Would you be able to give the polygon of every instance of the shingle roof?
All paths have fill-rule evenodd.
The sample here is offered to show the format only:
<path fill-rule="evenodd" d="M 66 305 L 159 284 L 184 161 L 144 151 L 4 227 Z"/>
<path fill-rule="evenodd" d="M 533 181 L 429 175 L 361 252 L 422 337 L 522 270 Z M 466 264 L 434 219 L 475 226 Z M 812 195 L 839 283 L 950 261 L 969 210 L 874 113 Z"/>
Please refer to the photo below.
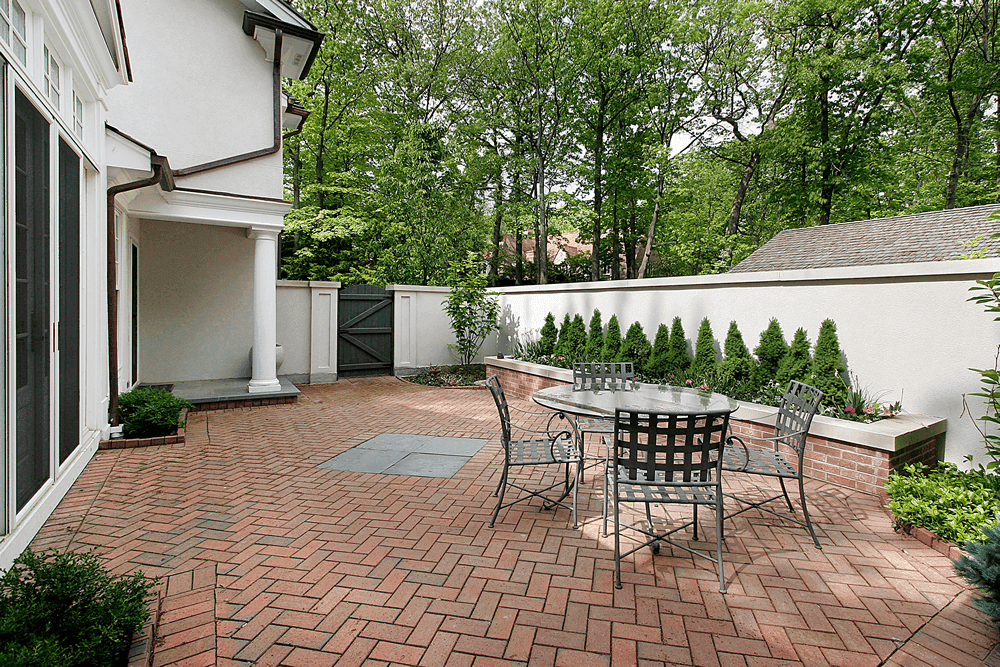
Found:
<path fill-rule="evenodd" d="M 958 243 L 979 236 L 1000 232 L 1000 205 L 985 205 L 836 224 L 783 230 L 729 272 L 752 272 L 920 262 L 959 259 L 960 253 L 969 251 Z M 990 256 L 1000 254 L 1000 239 L 992 239 L 987 236 L 976 247 L 990 247 Z"/>

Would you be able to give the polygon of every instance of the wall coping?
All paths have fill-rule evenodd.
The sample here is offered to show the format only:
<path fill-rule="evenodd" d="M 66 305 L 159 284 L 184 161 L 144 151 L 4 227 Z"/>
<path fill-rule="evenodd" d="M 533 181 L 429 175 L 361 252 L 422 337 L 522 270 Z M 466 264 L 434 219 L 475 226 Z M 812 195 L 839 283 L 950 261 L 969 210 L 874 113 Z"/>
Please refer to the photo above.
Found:
<path fill-rule="evenodd" d="M 775 271 L 747 272 L 634 280 L 625 280 L 501 287 L 488 289 L 493 293 L 510 295 L 566 292 L 641 291 L 671 289 L 715 288 L 755 285 L 833 282 L 851 284 L 871 282 L 895 282 L 915 279 L 928 280 L 954 280 L 985 279 L 1000 271 L 1000 261 L 996 257 L 987 259 L 938 261 Z"/>
<path fill-rule="evenodd" d="M 276 283 L 277 287 L 304 287 L 330 289 L 340 289 L 342 285 L 340 282 L 332 281 L 315 281 L 293 280 L 277 280 Z"/>
<path fill-rule="evenodd" d="M 452 288 L 445 286 L 433 286 L 411 285 L 397 285 L 388 285 L 384 288 L 388 291 L 409 292 L 444 293 L 449 293 Z"/>
<path fill-rule="evenodd" d="M 820 415 L 814 418 L 809 435 L 832 439 L 882 451 L 893 452 L 944 433 L 947 428 L 947 420 L 943 418 L 908 414 L 903 414 L 896 417 L 867 424 Z M 572 384 L 572 370 L 536 364 L 515 359 L 487 357 L 485 361 L 487 365 Z M 769 406 L 740 401 L 740 407 L 734 414 L 734 419 L 772 425 L 777 408 Z"/>

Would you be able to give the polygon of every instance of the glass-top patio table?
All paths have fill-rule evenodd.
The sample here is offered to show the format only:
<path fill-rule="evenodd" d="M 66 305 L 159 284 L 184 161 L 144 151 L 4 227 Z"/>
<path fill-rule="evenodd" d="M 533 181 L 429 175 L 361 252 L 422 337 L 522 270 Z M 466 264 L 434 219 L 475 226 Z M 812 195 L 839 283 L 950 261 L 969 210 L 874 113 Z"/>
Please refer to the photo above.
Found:
<path fill-rule="evenodd" d="M 574 390 L 573 385 L 561 385 L 540 390 L 533 395 L 533 400 L 541 406 L 560 412 L 568 413 L 583 417 L 601 418 L 614 417 L 616 409 L 684 415 L 727 415 L 738 409 L 739 403 L 725 395 L 704 390 L 668 385 L 659 385 L 640 383 L 625 383 L 622 388 L 605 390 L 601 389 Z"/>

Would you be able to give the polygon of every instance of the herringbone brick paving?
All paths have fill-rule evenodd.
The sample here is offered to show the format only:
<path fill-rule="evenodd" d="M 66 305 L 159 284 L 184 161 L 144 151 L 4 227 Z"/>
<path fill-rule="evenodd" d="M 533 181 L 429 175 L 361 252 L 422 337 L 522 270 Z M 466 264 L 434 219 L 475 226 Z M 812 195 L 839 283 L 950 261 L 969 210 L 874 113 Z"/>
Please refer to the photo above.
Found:
<path fill-rule="evenodd" d="M 784 665 L 982 665 L 998 640 L 996 631 L 972 605 L 947 558 L 911 538 L 895 534 L 874 498 L 812 481 L 806 486 L 824 550 L 816 550 L 805 531 L 751 511 L 726 523 L 727 595 L 721 595 L 711 564 L 667 548 L 655 557 L 645 548 L 623 562 L 623 591 L 613 589 L 613 540 L 600 534 L 601 488 L 590 476 L 580 493 L 582 529 L 571 530 L 568 510 L 545 511 L 536 500 L 503 511 L 495 529 L 488 528 L 501 461 L 496 410 L 487 391 L 425 389 L 389 377 L 305 387 L 299 404 L 189 415 L 187 444 L 99 452 L 35 540 L 33 548 L 97 548 L 117 572 L 142 571 L 161 576 L 164 595 L 154 665 L 573 665 L 678 665 L 760 667 Z M 383 432 L 490 438 L 489 443 L 452 479 L 342 473 L 315 467 L 340 452 Z M 554 479 L 555 470 L 535 473 L 536 480 Z"/>

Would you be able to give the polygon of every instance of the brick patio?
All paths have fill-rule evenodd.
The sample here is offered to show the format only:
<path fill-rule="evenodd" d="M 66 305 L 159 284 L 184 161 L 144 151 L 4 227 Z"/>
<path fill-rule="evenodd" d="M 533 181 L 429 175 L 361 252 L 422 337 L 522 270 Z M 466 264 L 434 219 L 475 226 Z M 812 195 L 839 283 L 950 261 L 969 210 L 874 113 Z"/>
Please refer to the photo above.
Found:
<path fill-rule="evenodd" d="M 580 494 L 582 530 L 571 530 L 568 511 L 543 511 L 537 503 L 519 505 L 502 512 L 495 530 L 488 527 L 501 460 L 496 412 L 488 391 L 425 389 L 389 377 L 305 387 L 298 404 L 190 414 L 185 444 L 99 452 L 35 540 L 33 548 L 98 548 L 117 572 L 141 570 L 161 577 L 162 602 L 153 661 L 154 665 L 573 665 L 688 665 L 756 667 L 784 665 L 1000 665 L 997 632 L 974 607 L 946 557 L 910 537 L 895 534 L 875 498 L 816 481 L 806 485 L 823 550 L 816 550 L 803 529 L 749 512 L 727 523 L 727 595 L 720 595 L 713 565 L 678 551 L 653 556 L 645 549 L 623 562 L 624 590 L 613 590 L 613 540 L 600 537 L 601 485 L 589 477 Z M 360 442 L 387 432 L 491 439 L 453 479 L 338 472 L 316 467 Z"/>

